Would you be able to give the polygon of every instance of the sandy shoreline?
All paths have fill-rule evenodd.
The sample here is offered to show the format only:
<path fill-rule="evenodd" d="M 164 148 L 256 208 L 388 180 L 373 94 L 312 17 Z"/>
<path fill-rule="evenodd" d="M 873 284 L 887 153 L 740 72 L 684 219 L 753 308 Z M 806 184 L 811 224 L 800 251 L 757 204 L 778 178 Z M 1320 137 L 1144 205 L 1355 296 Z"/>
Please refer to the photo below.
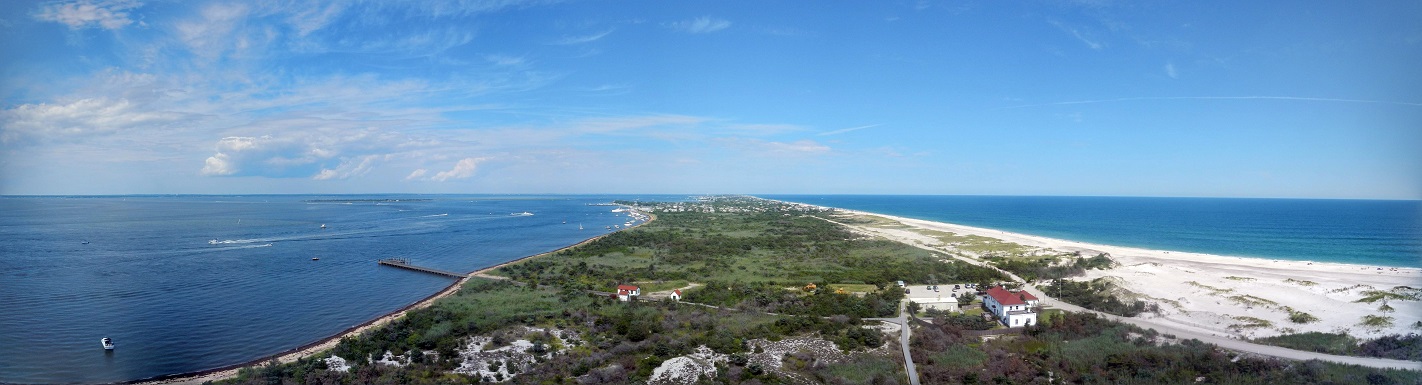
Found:
<path fill-rule="evenodd" d="M 1108 278 L 1140 299 L 1159 303 L 1163 312 L 1156 320 L 1205 333 L 1252 338 L 1295 332 L 1339 332 L 1362 338 L 1422 332 L 1416 325 L 1422 321 L 1422 302 L 1398 300 L 1385 302 L 1393 311 L 1378 310 L 1384 302 L 1358 303 L 1367 290 L 1390 290 L 1397 286 L 1422 287 L 1422 269 L 1369 266 L 1336 263 L 1250 258 L 1094 244 L 1008 232 L 1004 231 L 835 208 L 841 212 L 885 218 L 907 225 L 909 229 L 855 226 L 861 230 L 902 242 L 952 254 L 968 254 L 917 230 L 936 231 L 993 238 L 1030 247 L 1065 252 L 1080 251 L 1085 257 L 1107 252 L 1119 266 L 1105 270 L 1090 270 L 1083 279 Z M 1392 326 L 1368 327 L 1359 324 L 1365 314 L 1392 317 Z M 1315 322 L 1295 323 L 1289 320 L 1289 310 L 1307 313 L 1319 319 Z M 1266 321 L 1270 326 L 1230 327 L 1235 325 L 1260 323 L 1249 318 Z"/>
<path fill-rule="evenodd" d="M 589 238 L 575 244 L 549 251 L 504 262 L 468 273 L 464 278 L 459 279 L 444 289 L 421 300 L 395 311 L 353 327 L 327 338 L 290 350 L 243 363 L 191 373 L 176 374 L 150 379 L 123 382 L 123 384 L 146 385 L 195 385 L 210 381 L 217 381 L 235 377 L 240 369 L 261 366 L 275 359 L 281 363 L 288 363 L 320 353 L 333 348 L 344 338 L 357 336 L 367 331 L 384 326 L 404 316 L 407 312 L 432 305 L 435 301 L 456 293 L 470 278 L 507 279 L 486 274 L 496 269 L 531 259 L 549 255 L 593 242 L 617 231 L 613 231 Z M 645 221 L 618 231 L 622 231 L 642 226 L 655 220 L 656 216 L 649 213 L 641 213 L 649 217 Z"/>

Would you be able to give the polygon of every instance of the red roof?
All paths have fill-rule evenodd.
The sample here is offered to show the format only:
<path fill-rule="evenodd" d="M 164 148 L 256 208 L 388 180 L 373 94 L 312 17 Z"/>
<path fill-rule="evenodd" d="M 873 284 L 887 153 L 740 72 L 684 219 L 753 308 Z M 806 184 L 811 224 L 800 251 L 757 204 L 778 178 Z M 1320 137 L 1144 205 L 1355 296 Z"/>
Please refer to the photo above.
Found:
<path fill-rule="evenodd" d="M 634 291 L 638 291 L 639 288 L 637 286 L 629 285 L 619 285 L 617 288 L 620 294 L 624 294 L 629 293 Z"/>
<path fill-rule="evenodd" d="M 675 291 L 674 289 L 674 294 L 678 295 L 679 297 L 682 293 L 681 292 L 681 290 L 677 289 Z"/>
<path fill-rule="evenodd" d="M 1010 292 L 1004 289 L 1000 285 L 987 290 L 986 294 L 991 297 L 1000 304 L 1005 306 L 1010 305 L 1025 305 L 1024 299 L 1029 300 L 1037 300 L 1037 298 L 1026 291 L 1022 291 L 1017 293 Z"/>

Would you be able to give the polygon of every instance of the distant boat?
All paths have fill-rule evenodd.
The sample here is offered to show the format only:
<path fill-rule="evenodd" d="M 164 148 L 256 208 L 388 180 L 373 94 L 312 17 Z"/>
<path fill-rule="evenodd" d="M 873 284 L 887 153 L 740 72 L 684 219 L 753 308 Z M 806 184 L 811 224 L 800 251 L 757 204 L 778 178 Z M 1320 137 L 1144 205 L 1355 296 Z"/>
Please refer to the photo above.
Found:
<path fill-rule="evenodd" d="M 582 224 L 580 222 L 579 226 L 579 230 L 583 230 L 584 229 Z"/>
<path fill-rule="evenodd" d="M 86 245 L 90 243 L 89 241 L 85 240 L 84 239 L 81 243 L 81 244 L 85 244 Z"/>
<path fill-rule="evenodd" d="M 115 346 L 112 339 L 108 337 L 105 337 L 101 339 L 101 343 L 102 347 L 106 350 L 112 350 L 116 347 Z"/>
<path fill-rule="evenodd" d="M 310 259 L 313 261 L 318 261 L 321 259 L 318 257 L 314 257 Z"/>
<path fill-rule="evenodd" d="M 327 227 L 327 225 L 325 224 L 321 224 L 320 228 L 322 229 L 326 229 Z"/>

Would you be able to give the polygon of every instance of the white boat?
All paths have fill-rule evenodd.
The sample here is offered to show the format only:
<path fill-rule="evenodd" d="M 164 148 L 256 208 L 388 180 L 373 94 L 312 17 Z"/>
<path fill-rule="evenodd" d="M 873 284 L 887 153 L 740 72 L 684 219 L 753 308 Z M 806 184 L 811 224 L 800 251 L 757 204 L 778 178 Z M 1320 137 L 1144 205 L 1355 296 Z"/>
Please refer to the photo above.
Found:
<path fill-rule="evenodd" d="M 325 224 L 321 224 L 320 228 L 322 229 L 326 229 L 327 227 L 327 225 Z"/>
<path fill-rule="evenodd" d="M 580 222 L 579 226 L 579 230 L 583 230 L 584 229 L 582 224 Z"/>
<path fill-rule="evenodd" d="M 107 350 L 112 350 L 116 347 L 115 346 L 111 338 L 105 337 L 101 339 L 101 343 L 104 349 Z"/>

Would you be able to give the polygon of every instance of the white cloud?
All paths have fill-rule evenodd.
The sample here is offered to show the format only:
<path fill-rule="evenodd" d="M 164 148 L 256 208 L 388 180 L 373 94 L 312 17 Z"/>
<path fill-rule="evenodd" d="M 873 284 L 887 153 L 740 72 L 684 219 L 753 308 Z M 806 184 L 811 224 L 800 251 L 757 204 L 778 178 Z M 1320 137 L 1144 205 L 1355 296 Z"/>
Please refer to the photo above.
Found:
<path fill-rule="evenodd" d="M 493 54 L 491 55 L 485 55 L 485 60 L 486 60 L 495 65 L 502 66 L 512 66 L 526 63 L 523 57 L 498 54 Z"/>
<path fill-rule="evenodd" d="M 1167 76 L 1171 78 L 1178 78 L 1178 74 L 1175 66 L 1170 61 L 1164 66 L 1164 70 Z"/>
<path fill-rule="evenodd" d="M 132 23 L 128 11 L 143 6 L 141 2 L 130 0 L 81 0 L 77 1 L 44 4 L 35 16 L 38 20 L 56 22 L 67 25 L 70 29 L 77 29 L 95 27 L 111 30 L 119 29 Z"/>
<path fill-rule="evenodd" d="M 818 134 L 820 136 L 824 136 L 835 135 L 849 132 L 881 126 L 883 124 L 873 124 L 871 125 L 867 125 L 847 128 L 829 131 Z"/>
<path fill-rule="evenodd" d="M 332 2 L 322 6 L 317 2 L 298 2 L 297 4 L 306 4 L 308 8 L 298 11 L 292 12 L 287 21 L 295 28 L 298 36 L 306 36 L 317 30 L 324 28 L 331 23 L 344 11 L 345 3 L 339 2 Z"/>
<path fill-rule="evenodd" d="M 211 4 L 201 10 L 201 19 L 175 23 L 174 27 L 178 38 L 193 53 L 209 59 L 214 59 L 228 52 L 244 51 L 257 47 L 258 39 L 269 42 L 273 37 L 266 34 L 249 34 L 239 30 L 250 11 L 248 7 L 242 4 Z"/>
<path fill-rule="evenodd" d="M 478 164 L 486 160 L 486 158 L 464 158 L 455 164 L 453 168 L 447 171 L 441 171 L 429 179 L 437 182 L 443 182 L 452 179 L 464 179 L 473 176 L 477 169 Z"/>
<path fill-rule="evenodd" d="M 140 127 L 161 125 L 179 120 L 184 114 L 152 110 L 123 99 L 89 98 L 66 103 L 48 104 L 25 104 L 8 110 L 0 111 L 0 143 L 6 144 L 32 138 L 40 141 L 64 139 L 82 139 L 91 136 Z"/>
<path fill-rule="evenodd" d="M 1050 23 L 1065 32 L 1069 33 L 1074 37 L 1094 50 L 1100 50 L 1106 46 L 1095 39 L 1091 38 L 1089 32 L 1082 31 L 1078 28 L 1056 21 L 1050 21 Z"/>
<path fill-rule="evenodd" d="M 726 146 L 743 151 L 751 155 L 774 157 L 798 157 L 831 153 L 831 148 L 812 140 L 801 140 L 790 142 L 781 142 L 739 138 L 724 138 L 717 141 Z"/>
<path fill-rule="evenodd" d="M 426 169 L 420 168 L 422 169 L 417 169 L 411 172 L 409 175 L 405 177 L 405 181 L 418 179 L 422 177 L 427 173 Z"/>
<path fill-rule="evenodd" d="M 263 131 L 269 133 L 260 135 L 235 135 L 222 138 L 215 144 L 215 152 L 205 160 L 200 174 L 207 176 L 258 176 L 282 178 L 345 179 L 364 175 L 388 159 L 413 157 L 427 149 L 429 141 L 418 140 L 387 130 L 365 127 L 368 122 L 324 119 L 296 118 L 257 121 L 228 131 L 237 132 Z"/>
<path fill-rule="evenodd" d="M 318 174 L 312 177 L 315 180 L 346 179 L 356 176 L 360 176 L 365 174 L 370 171 L 373 167 L 383 157 L 380 155 L 367 155 L 349 159 L 344 159 L 339 166 L 333 169 L 321 169 Z"/>
<path fill-rule="evenodd" d="M 609 30 L 588 35 L 574 36 L 566 36 L 550 44 L 559 45 L 573 45 L 593 42 L 601 39 L 607 36 L 613 32 L 610 28 Z"/>
<path fill-rule="evenodd" d="M 731 22 L 723 19 L 718 19 L 705 16 L 689 20 L 671 23 L 671 27 L 680 30 L 691 33 L 709 33 L 723 30 L 731 26 Z"/>

